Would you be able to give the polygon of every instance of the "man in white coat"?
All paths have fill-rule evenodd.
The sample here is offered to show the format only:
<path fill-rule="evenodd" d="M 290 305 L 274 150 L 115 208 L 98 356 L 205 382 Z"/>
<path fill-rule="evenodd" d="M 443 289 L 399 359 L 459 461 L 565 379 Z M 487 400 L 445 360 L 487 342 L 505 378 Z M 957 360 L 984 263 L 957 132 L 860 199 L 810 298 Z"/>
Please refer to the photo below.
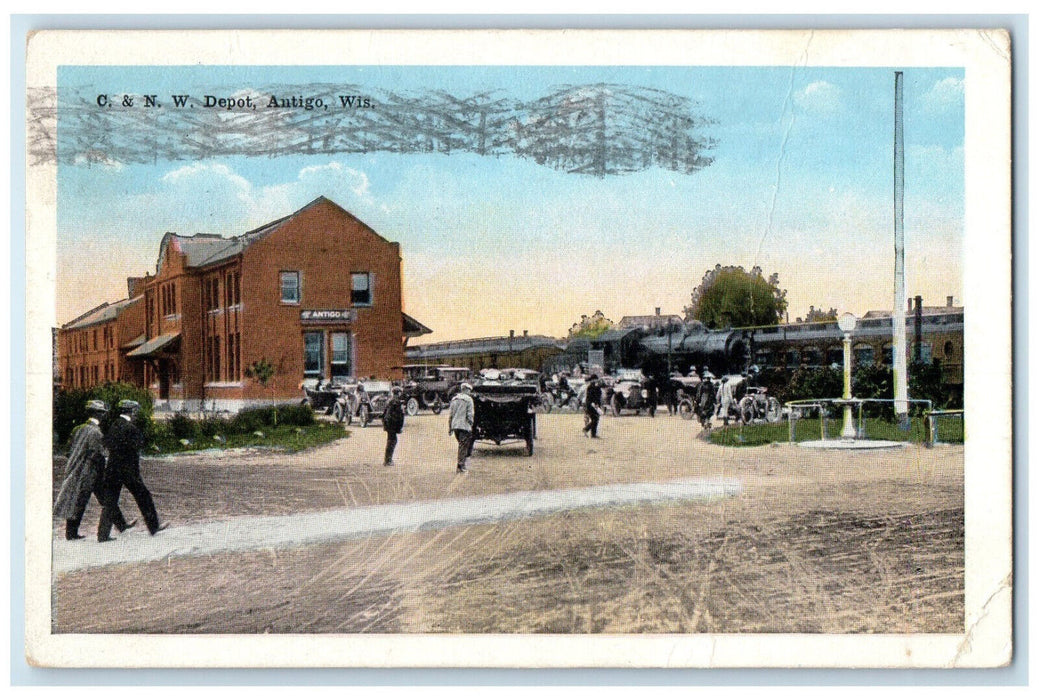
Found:
<path fill-rule="evenodd" d="M 451 401 L 450 406 L 449 433 L 453 433 L 458 442 L 457 463 L 457 473 L 464 473 L 468 471 L 466 462 L 472 451 L 473 443 L 473 430 L 475 415 L 475 408 L 473 399 L 471 395 L 472 387 L 469 383 L 463 383 Z"/>

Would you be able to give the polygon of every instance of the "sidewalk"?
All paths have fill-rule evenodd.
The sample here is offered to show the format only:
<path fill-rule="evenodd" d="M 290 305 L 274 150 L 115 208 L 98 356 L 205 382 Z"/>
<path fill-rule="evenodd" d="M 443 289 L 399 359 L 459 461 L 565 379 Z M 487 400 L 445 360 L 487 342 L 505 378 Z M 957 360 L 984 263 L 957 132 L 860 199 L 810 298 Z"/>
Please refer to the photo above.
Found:
<path fill-rule="evenodd" d="M 171 527 L 153 537 L 141 526 L 117 536 L 115 541 L 102 544 L 91 538 L 67 542 L 57 531 L 53 552 L 53 572 L 57 575 L 87 568 L 161 560 L 169 558 L 210 555 L 219 552 L 276 549 L 464 525 L 481 524 L 545 516 L 564 511 L 669 501 L 706 500 L 735 495 L 741 492 L 740 482 L 734 479 L 686 479 L 664 483 L 633 483 L 549 491 L 526 491 L 503 494 L 373 506 L 280 516 L 248 517 Z"/>

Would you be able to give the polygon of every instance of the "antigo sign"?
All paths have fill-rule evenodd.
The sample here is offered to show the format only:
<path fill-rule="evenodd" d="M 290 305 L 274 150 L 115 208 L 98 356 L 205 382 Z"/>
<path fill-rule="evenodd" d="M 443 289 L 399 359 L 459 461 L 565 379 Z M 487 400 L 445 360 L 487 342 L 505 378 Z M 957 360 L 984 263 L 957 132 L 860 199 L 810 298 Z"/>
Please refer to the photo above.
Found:
<path fill-rule="evenodd" d="M 356 315 L 353 309 L 323 309 L 319 310 L 300 310 L 300 319 L 302 323 L 341 323 L 352 322 L 356 320 Z"/>

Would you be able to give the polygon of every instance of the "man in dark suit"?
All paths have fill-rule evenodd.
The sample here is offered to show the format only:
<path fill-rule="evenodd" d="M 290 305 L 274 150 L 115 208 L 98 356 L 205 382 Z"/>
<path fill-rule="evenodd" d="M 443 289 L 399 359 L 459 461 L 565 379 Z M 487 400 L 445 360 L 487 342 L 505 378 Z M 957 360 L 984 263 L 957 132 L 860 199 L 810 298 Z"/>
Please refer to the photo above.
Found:
<path fill-rule="evenodd" d="M 597 429 L 600 416 L 602 412 L 602 389 L 597 375 L 592 374 L 589 378 L 585 402 L 585 426 L 582 431 L 587 434 L 592 438 L 597 438 Z"/>
<path fill-rule="evenodd" d="M 160 524 L 154 502 L 140 475 L 139 454 L 144 442 L 143 434 L 133 421 L 139 409 L 139 403 L 123 399 L 118 405 L 119 416 L 114 420 L 104 438 L 104 444 L 109 453 L 102 487 L 105 499 L 98 531 L 98 542 L 105 542 L 114 539 L 110 535 L 122 488 L 125 486 L 135 499 L 149 531 L 153 535 L 167 527 L 165 523 Z"/>
<path fill-rule="evenodd" d="M 384 459 L 384 466 L 391 466 L 393 462 L 393 456 L 397 441 L 398 434 L 402 432 L 404 424 L 404 413 L 402 401 L 402 389 L 398 386 L 393 386 L 390 397 L 383 418 L 383 427 L 387 435 Z"/>

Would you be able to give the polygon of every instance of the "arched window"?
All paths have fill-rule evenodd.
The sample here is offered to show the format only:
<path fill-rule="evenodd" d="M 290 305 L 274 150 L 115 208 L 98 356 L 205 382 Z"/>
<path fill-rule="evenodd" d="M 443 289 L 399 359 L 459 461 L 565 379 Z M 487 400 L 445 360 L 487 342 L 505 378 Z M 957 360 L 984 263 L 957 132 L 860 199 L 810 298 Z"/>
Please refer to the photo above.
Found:
<path fill-rule="evenodd" d="M 785 351 L 784 356 L 784 362 L 787 367 L 796 367 L 800 361 L 800 353 L 795 349 L 792 348 Z"/>
<path fill-rule="evenodd" d="M 802 353 L 802 361 L 805 365 L 812 366 L 818 366 L 823 364 L 823 356 L 821 351 L 818 348 L 811 347 L 803 349 Z"/>
<path fill-rule="evenodd" d="M 893 365 L 893 357 L 894 347 L 892 343 L 888 343 L 883 346 L 883 358 L 882 362 L 886 365 L 889 366 Z"/>
<path fill-rule="evenodd" d="M 867 344 L 860 344 L 853 348 L 855 366 L 861 366 L 873 364 L 874 360 L 874 351 L 873 347 Z"/>

